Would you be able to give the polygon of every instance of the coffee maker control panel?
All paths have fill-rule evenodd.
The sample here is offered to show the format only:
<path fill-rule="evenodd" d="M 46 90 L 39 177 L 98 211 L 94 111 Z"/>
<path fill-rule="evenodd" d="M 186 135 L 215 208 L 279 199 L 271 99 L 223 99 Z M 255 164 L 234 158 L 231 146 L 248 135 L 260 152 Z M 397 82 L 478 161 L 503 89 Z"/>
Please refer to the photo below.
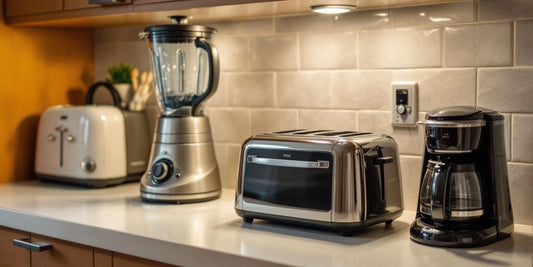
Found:
<path fill-rule="evenodd" d="M 416 125 L 418 111 L 417 90 L 417 82 L 392 82 L 392 117 L 391 124 L 394 126 L 400 126 L 415 127 Z"/>

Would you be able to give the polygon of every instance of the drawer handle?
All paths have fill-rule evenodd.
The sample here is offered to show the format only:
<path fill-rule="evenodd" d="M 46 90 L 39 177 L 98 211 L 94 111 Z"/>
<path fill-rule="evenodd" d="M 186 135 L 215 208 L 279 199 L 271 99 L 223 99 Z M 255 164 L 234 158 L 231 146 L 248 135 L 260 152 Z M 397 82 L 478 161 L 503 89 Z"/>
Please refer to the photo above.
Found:
<path fill-rule="evenodd" d="M 88 4 L 99 4 L 103 5 L 110 4 L 115 4 L 124 2 L 124 0 L 89 0 Z"/>
<path fill-rule="evenodd" d="M 329 168 L 329 161 L 317 160 L 319 161 L 310 161 L 288 160 L 283 159 L 265 158 L 260 158 L 255 155 L 249 155 L 247 158 L 247 162 L 252 163 L 273 166 L 289 167 L 300 168 L 327 169 Z"/>
<path fill-rule="evenodd" d="M 33 251 L 38 252 L 49 250 L 53 248 L 53 245 L 45 243 L 39 242 L 33 243 L 29 242 L 29 238 L 25 238 L 23 239 L 13 239 L 13 245 Z"/>

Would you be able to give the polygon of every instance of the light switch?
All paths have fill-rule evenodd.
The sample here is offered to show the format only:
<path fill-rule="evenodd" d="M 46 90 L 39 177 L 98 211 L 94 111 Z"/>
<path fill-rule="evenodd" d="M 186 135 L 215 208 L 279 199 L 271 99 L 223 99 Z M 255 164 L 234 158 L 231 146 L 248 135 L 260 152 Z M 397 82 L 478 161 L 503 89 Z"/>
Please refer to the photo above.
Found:
<path fill-rule="evenodd" d="M 418 111 L 417 82 L 394 82 L 391 84 L 392 88 L 392 111 L 391 109 L 392 117 L 391 124 L 394 126 L 415 127 L 416 126 Z"/>

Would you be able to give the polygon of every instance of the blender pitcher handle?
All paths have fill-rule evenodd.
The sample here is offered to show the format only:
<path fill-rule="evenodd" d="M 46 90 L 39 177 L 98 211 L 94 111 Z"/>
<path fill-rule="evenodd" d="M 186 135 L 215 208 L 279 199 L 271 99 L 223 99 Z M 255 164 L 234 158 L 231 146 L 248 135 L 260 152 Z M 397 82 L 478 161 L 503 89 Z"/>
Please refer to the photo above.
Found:
<path fill-rule="evenodd" d="M 204 38 L 199 37 L 195 39 L 195 46 L 200 48 L 206 51 L 208 55 L 208 66 L 209 74 L 208 79 L 207 90 L 202 94 L 193 98 L 192 105 L 192 115 L 198 116 L 203 114 L 202 106 L 202 102 L 214 94 L 217 88 L 219 79 L 219 59 L 218 52 L 215 46 L 208 41 Z"/>

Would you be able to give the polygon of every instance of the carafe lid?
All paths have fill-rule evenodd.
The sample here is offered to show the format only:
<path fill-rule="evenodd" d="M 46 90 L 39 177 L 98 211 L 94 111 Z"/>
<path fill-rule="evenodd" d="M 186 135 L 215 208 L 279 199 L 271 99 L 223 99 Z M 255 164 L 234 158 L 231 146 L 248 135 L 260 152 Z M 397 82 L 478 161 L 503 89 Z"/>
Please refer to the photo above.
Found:
<path fill-rule="evenodd" d="M 173 43 L 183 41 L 184 38 L 190 38 L 203 37 L 209 39 L 216 33 L 216 29 L 202 25 L 193 25 L 187 24 L 187 16 L 170 16 L 169 18 L 176 24 L 155 25 L 144 28 L 144 32 L 140 33 L 141 39 L 147 39 L 151 41 L 155 39 L 161 43 Z"/>
<path fill-rule="evenodd" d="M 428 112 L 425 118 L 427 120 L 445 121 L 468 120 L 476 120 L 485 118 L 483 112 L 485 111 L 481 109 L 476 109 L 475 107 L 465 106 L 452 106 L 450 107 L 446 107 L 433 110 Z"/>

